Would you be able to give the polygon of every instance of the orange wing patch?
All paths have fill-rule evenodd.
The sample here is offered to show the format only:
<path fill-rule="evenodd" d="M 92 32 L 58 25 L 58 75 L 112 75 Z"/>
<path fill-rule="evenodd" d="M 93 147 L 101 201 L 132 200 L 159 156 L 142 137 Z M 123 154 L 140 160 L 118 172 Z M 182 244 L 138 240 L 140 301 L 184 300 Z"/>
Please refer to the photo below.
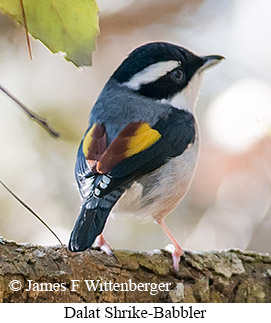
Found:
<path fill-rule="evenodd" d="M 99 124 L 95 123 L 88 131 L 85 136 L 83 142 L 83 152 L 86 159 L 91 169 L 94 170 L 95 166 L 96 166 L 97 162 L 106 149 L 107 141 L 105 129 L 103 124 Z"/>
<path fill-rule="evenodd" d="M 151 128 L 148 123 L 143 122 L 139 121 L 140 122 L 132 122 L 125 127 L 119 134 L 116 139 L 112 142 L 102 155 L 98 163 L 97 164 L 96 168 L 99 173 L 106 173 L 110 171 L 115 165 L 125 159 L 141 152 L 148 148 L 161 138 L 161 135 L 158 131 Z"/>

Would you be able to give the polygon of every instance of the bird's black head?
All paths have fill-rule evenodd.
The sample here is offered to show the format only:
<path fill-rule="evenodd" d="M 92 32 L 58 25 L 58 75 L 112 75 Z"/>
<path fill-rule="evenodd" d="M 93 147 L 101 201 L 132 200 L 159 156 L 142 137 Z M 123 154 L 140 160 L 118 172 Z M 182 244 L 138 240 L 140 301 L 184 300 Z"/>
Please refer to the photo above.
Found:
<path fill-rule="evenodd" d="M 132 90 L 144 96 L 160 100 L 171 98 L 177 93 L 181 91 L 189 82 L 195 73 L 212 65 L 223 58 L 220 56 L 209 56 L 201 57 L 197 56 L 188 50 L 173 44 L 164 42 L 156 42 L 146 44 L 136 49 L 126 58 L 115 72 L 112 77 L 120 83 L 128 87 Z"/>

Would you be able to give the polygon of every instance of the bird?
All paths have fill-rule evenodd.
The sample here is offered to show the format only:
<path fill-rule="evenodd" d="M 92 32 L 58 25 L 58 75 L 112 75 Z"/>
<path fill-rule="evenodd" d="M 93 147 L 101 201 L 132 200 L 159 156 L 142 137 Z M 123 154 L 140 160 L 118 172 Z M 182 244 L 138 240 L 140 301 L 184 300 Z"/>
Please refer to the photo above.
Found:
<path fill-rule="evenodd" d="M 91 111 L 89 119 L 89 125 L 79 146 L 75 168 L 75 175 L 82 201 L 80 212 L 70 236 L 68 250 L 72 252 L 84 251 L 94 244 L 109 255 L 113 255 L 112 249 L 104 236 L 104 231 L 109 215 L 131 215 L 144 221 L 153 221 L 159 224 L 172 243 L 172 255 L 173 267 L 177 271 L 179 267 L 180 257 L 185 253 L 165 223 L 165 217 L 178 206 L 186 194 L 193 178 L 198 158 L 200 137 L 198 122 L 195 113 L 195 106 L 198 96 L 203 75 L 205 70 L 221 61 L 224 57 L 219 55 L 199 56 L 187 49 L 169 42 L 150 42 L 135 49 L 125 58 L 106 83 Z"/>

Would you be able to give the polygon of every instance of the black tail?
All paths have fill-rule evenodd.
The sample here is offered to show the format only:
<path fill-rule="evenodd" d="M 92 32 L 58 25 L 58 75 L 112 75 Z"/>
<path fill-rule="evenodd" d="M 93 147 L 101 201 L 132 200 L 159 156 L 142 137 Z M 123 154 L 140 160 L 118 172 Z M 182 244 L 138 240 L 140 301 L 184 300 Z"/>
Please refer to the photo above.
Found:
<path fill-rule="evenodd" d="M 111 210 L 124 191 L 117 191 L 115 190 L 109 194 L 104 196 L 100 198 L 93 196 L 82 205 L 80 213 L 70 237 L 68 248 L 70 251 L 75 252 L 83 251 L 86 249 L 91 247 L 97 236 L 101 234 L 105 225 L 108 216 Z"/>

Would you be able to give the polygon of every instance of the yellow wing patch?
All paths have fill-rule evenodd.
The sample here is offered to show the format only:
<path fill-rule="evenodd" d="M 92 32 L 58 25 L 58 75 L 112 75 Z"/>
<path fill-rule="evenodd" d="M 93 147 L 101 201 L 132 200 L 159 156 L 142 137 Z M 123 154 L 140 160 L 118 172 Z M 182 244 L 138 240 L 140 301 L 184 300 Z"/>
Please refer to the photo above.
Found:
<path fill-rule="evenodd" d="M 137 154 L 145 150 L 151 146 L 157 141 L 161 138 L 161 134 L 156 130 L 152 129 L 148 123 L 140 121 L 136 122 L 132 122 L 127 125 L 110 144 L 98 160 L 97 166 L 96 170 L 100 173 L 106 173 L 112 170 L 117 164 L 121 162 L 127 158 Z"/>
<path fill-rule="evenodd" d="M 83 152 L 86 158 L 88 157 L 89 149 L 90 148 L 93 137 L 93 134 L 96 126 L 97 126 L 96 122 L 89 130 L 85 136 L 84 140 L 83 141 Z"/>
<path fill-rule="evenodd" d="M 151 128 L 148 123 L 142 123 L 135 132 L 132 137 L 130 137 L 128 142 L 127 144 L 127 148 L 125 152 L 125 157 L 129 157 L 134 155 L 148 148 L 161 138 L 161 134 L 158 131 Z"/>

